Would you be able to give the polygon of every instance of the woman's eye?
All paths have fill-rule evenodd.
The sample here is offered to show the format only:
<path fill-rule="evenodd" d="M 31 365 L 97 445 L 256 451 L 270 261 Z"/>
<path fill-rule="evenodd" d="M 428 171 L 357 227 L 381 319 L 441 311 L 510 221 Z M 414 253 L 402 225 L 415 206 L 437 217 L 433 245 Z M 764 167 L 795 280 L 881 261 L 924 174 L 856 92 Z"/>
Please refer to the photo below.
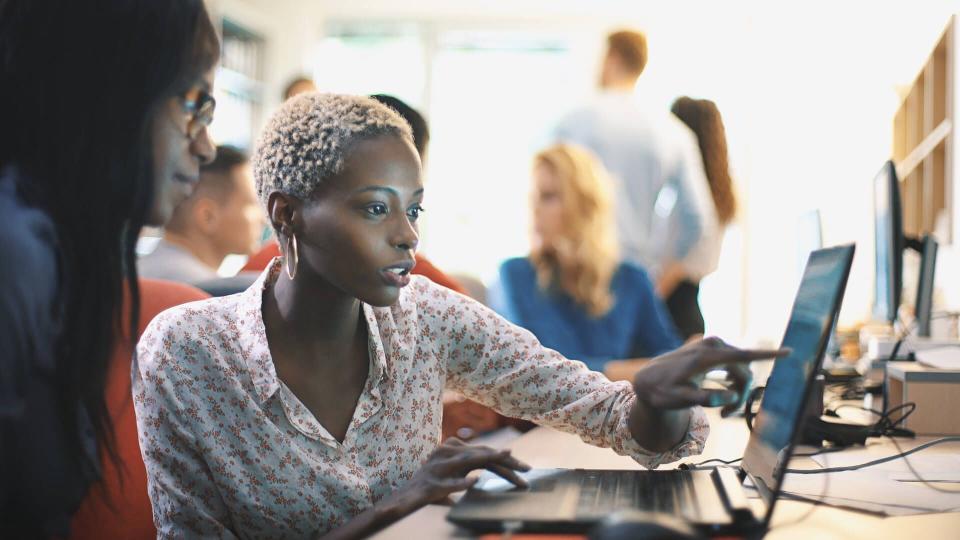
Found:
<path fill-rule="evenodd" d="M 411 219 L 416 220 L 420 215 L 420 214 L 424 212 L 424 208 L 420 205 L 415 205 L 417 206 L 411 207 L 408 211 L 408 215 Z"/>
<path fill-rule="evenodd" d="M 377 216 L 385 215 L 387 212 L 387 206 L 384 204 L 377 203 L 379 204 L 372 204 L 366 207 L 365 209 L 368 213 L 372 215 Z"/>

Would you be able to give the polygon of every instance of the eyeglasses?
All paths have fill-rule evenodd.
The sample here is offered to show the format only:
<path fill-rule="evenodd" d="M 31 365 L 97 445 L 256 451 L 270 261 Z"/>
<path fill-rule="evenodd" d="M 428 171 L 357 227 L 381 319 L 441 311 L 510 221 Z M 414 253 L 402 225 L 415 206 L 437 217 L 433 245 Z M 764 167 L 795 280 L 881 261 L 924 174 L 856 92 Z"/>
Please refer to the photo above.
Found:
<path fill-rule="evenodd" d="M 207 92 L 197 88 L 190 90 L 183 95 L 183 108 L 187 115 L 187 137 L 194 140 L 199 134 L 203 128 L 208 127 L 212 122 L 216 104 L 214 97 Z"/>

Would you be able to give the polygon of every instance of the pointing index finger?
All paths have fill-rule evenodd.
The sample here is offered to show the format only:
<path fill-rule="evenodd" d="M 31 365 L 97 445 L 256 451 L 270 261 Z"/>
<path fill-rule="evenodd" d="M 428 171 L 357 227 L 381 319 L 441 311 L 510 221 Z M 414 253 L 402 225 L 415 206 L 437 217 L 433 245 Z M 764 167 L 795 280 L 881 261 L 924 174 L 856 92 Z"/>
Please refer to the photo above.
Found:
<path fill-rule="evenodd" d="M 712 367 L 726 364 L 737 363 L 746 363 L 757 360 L 772 359 L 782 357 L 791 353 L 792 349 L 788 348 L 772 349 L 740 349 L 733 347 L 728 347 L 730 348 L 710 350 L 702 356 L 703 364 L 706 367 Z"/>

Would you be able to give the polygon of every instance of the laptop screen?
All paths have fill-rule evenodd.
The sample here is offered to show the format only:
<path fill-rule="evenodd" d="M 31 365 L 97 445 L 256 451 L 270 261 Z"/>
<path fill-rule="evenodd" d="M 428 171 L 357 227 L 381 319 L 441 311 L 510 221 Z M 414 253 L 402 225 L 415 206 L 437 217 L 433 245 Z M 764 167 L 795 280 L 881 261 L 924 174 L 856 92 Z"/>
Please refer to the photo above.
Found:
<path fill-rule="evenodd" d="M 743 470 L 749 474 L 768 503 L 768 520 L 772 509 L 772 496 L 779 489 L 783 468 L 787 466 L 800 419 L 810 393 L 811 383 L 821 364 L 830 328 L 844 291 L 854 251 L 853 245 L 819 250 L 810 255 L 781 345 L 792 349 L 791 354 L 776 360 L 764 392 L 761 404 L 743 460 Z"/>

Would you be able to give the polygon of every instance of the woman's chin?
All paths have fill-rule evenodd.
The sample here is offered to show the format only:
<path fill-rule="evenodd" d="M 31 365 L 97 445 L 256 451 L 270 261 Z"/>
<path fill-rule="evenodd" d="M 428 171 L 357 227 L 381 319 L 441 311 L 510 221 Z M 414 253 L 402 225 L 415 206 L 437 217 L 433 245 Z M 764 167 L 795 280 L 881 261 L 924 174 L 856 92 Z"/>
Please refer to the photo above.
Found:
<path fill-rule="evenodd" d="M 374 307 L 389 307 L 393 305 L 398 301 L 400 294 L 400 288 L 389 288 L 393 291 L 388 290 L 378 291 L 374 293 L 370 294 L 359 295 L 357 296 L 360 301 Z"/>

